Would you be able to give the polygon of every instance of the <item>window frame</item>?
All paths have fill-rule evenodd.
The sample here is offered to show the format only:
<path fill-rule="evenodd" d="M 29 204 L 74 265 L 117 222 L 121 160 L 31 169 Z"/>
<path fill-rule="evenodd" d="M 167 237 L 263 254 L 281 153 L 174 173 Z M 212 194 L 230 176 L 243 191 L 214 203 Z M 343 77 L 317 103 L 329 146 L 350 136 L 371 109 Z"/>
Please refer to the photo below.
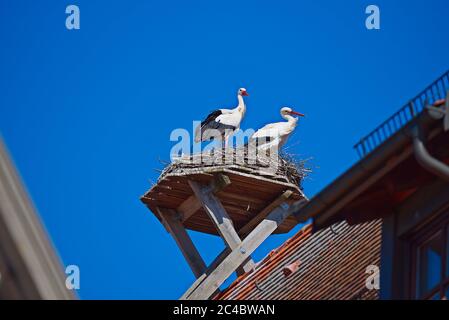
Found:
<path fill-rule="evenodd" d="M 411 265 L 410 280 L 410 295 L 411 299 L 426 300 L 433 298 L 436 294 L 440 294 L 440 300 L 444 297 L 449 300 L 449 296 L 445 294 L 449 288 L 449 210 L 449 206 L 445 206 L 438 214 L 439 217 L 427 225 L 421 230 L 414 234 L 410 241 L 410 261 Z M 440 280 L 435 287 L 424 294 L 420 294 L 420 250 L 439 233 L 442 233 L 443 242 Z"/>

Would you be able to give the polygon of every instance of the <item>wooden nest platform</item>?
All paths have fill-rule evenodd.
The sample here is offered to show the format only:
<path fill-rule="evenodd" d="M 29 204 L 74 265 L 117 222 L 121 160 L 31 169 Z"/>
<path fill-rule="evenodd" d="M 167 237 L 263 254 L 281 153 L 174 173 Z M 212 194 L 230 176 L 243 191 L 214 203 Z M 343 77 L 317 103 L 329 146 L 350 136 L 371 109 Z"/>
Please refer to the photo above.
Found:
<path fill-rule="evenodd" d="M 232 226 L 242 239 L 249 233 L 275 209 L 280 206 L 287 207 L 293 203 L 306 198 L 301 189 L 301 181 L 307 172 L 302 163 L 294 163 L 288 156 L 262 157 L 250 158 L 246 152 L 239 149 L 231 149 L 226 151 L 226 159 L 224 152 L 215 150 L 212 152 L 192 155 L 178 158 L 166 167 L 155 185 L 141 197 L 141 200 L 165 226 L 164 212 L 176 217 L 184 228 L 214 235 L 221 235 L 216 221 L 210 218 L 217 212 L 232 221 Z M 290 215 L 277 228 L 273 233 L 285 233 L 290 231 L 298 222 Z"/>

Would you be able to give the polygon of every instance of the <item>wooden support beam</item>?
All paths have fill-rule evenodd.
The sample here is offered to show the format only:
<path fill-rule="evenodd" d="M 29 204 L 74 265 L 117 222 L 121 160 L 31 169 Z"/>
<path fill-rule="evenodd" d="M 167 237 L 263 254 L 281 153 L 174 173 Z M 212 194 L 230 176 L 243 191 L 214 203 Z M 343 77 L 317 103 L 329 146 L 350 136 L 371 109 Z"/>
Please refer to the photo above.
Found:
<path fill-rule="evenodd" d="M 219 234 L 224 240 L 226 245 L 232 249 L 236 247 L 241 241 L 237 233 L 234 228 L 233 223 L 222 204 L 212 193 L 208 191 L 207 187 L 202 186 L 198 183 L 194 181 L 189 181 L 189 185 L 190 185 L 197 198 L 203 207 L 207 214 L 213 222 L 216 227 Z"/>
<path fill-rule="evenodd" d="M 255 217 L 242 228 L 238 231 L 239 235 L 246 235 L 244 230 L 248 230 L 248 233 L 259 223 L 264 219 L 277 207 L 286 201 L 294 192 L 287 190 L 270 204 L 266 207 Z M 211 264 L 203 275 L 199 277 L 183 295 L 179 300 L 186 300 L 188 297 L 203 281 L 224 259 L 231 252 L 229 248 L 226 248 Z"/>
<path fill-rule="evenodd" d="M 209 299 L 220 286 L 260 245 L 268 236 L 272 234 L 277 228 L 292 212 L 291 210 L 278 207 L 270 213 L 238 246 L 213 270 L 192 293 L 185 298 L 192 300 L 200 300 Z M 299 200 L 305 204 L 306 200 Z"/>
<path fill-rule="evenodd" d="M 284 192 L 277 198 L 271 203 L 267 206 L 261 211 L 252 219 L 238 231 L 239 237 L 243 238 L 251 232 L 259 223 L 265 219 L 267 215 L 271 212 L 277 207 L 283 204 L 293 193 L 291 190 L 288 190 Z"/>
<path fill-rule="evenodd" d="M 191 239 L 186 230 L 179 219 L 179 217 L 175 211 L 171 209 L 161 208 L 158 207 L 157 209 L 160 216 L 164 225 L 167 230 L 172 236 L 176 242 L 182 253 L 184 257 L 188 263 L 194 274 L 197 278 L 201 276 L 206 270 L 206 265 L 195 246 Z"/>
<path fill-rule="evenodd" d="M 181 219 L 183 223 L 188 219 L 200 209 L 202 205 L 196 196 L 193 195 L 188 198 L 177 208 L 177 212 L 181 213 Z M 227 187 L 231 182 L 228 176 L 221 174 L 217 174 L 214 180 L 209 184 L 208 189 L 213 193 L 217 193 Z"/>
<path fill-rule="evenodd" d="M 181 216 L 181 221 L 184 222 L 190 218 L 192 216 L 201 208 L 201 204 L 198 200 L 194 195 L 192 195 L 180 204 L 176 211 L 179 212 Z"/>
<path fill-rule="evenodd" d="M 232 250 L 236 248 L 241 242 L 240 238 L 234 227 L 233 223 L 222 204 L 212 193 L 208 187 L 202 186 L 197 182 L 189 180 L 189 183 L 195 195 L 214 224 L 219 234 L 222 238 L 227 246 Z M 239 274 L 249 271 L 254 267 L 254 263 L 250 257 L 249 257 L 248 261 L 243 261 L 245 262 L 242 266 L 243 270 L 239 270 Z"/>
<path fill-rule="evenodd" d="M 190 287 L 180 298 L 180 300 L 186 300 L 191 293 L 196 289 L 213 270 L 230 254 L 231 251 L 227 246 L 214 260 L 203 274 L 199 277 L 196 280 Z"/>

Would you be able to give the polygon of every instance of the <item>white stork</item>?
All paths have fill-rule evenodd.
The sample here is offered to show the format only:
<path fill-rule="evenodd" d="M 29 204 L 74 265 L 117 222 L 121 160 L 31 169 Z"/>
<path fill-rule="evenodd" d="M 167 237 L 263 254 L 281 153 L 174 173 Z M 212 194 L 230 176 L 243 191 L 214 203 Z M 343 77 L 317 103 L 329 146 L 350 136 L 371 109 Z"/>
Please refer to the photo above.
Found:
<path fill-rule="evenodd" d="M 240 124 L 244 116 L 246 110 L 246 106 L 244 102 L 243 96 L 249 96 L 245 88 L 240 88 L 238 91 L 238 106 L 233 109 L 219 109 L 212 112 L 207 116 L 195 130 L 195 142 L 208 141 L 215 139 L 223 139 L 226 147 L 228 138 L 237 130 L 240 128 Z M 218 132 L 220 136 L 218 137 Z"/>
<path fill-rule="evenodd" d="M 288 107 L 284 107 L 280 109 L 281 117 L 288 121 L 284 122 L 279 122 L 268 124 L 256 131 L 250 138 L 250 143 L 256 144 L 258 150 L 268 150 L 274 147 L 278 150 L 285 144 L 289 136 L 294 130 L 296 127 L 298 119 L 297 117 L 293 117 L 293 115 L 304 117 L 305 115 L 301 113 L 294 111 Z"/>

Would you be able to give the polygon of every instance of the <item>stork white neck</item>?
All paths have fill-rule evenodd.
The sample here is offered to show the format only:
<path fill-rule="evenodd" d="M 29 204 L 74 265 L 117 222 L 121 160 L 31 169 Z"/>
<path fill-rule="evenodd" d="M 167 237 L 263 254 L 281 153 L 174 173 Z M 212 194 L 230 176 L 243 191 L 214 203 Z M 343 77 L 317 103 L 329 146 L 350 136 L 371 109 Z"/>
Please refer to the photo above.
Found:
<path fill-rule="evenodd" d="M 241 113 L 242 115 L 244 114 L 246 110 L 246 106 L 244 102 L 243 96 L 239 94 L 238 95 L 238 106 L 236 107 L 237 111 Z"/>

